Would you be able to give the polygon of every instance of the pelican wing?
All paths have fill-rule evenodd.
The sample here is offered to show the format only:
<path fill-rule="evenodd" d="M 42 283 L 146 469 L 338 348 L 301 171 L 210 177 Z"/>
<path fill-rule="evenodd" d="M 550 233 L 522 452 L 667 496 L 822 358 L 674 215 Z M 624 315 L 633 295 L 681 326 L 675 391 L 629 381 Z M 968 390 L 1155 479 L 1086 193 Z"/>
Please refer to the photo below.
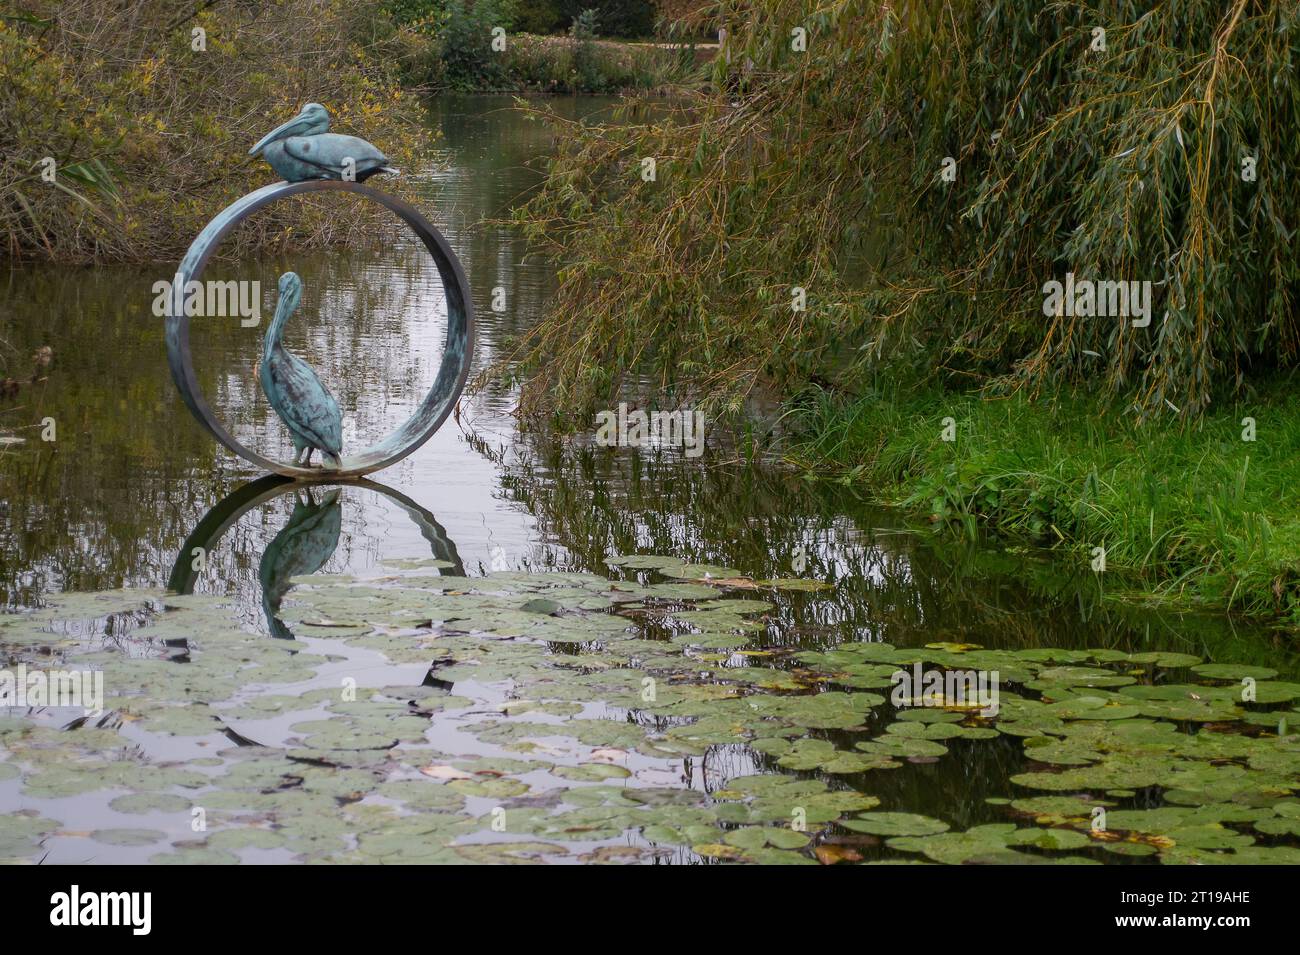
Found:
<path fill-rule="evenodd" d="M 356 137 L 339 134 L 323 134 L 311 136 L 294 136 L 283 140 L 284 152 L 290 157 L 329 174 L 331 178 L 341 178 L 344 168 L 344 161 L 349 158 L 353 161 L 356 174 L 359 179 L 370 173 L 388 165 L 388 160 L 381 151 L 365 140 Z"/>
<path fill-rule="evenodd" d="M 273 407 L 292 432 L 314 447 L 338 455 L 341 450 L 341 414 L 337 401 L 321 383 L 315 372 L 305 361 L 281 349 L 270 361 L 267 369 L 271 386 L 268 390 L 268 396 L 275 394 L 279 398 L 271 400 Z"/>

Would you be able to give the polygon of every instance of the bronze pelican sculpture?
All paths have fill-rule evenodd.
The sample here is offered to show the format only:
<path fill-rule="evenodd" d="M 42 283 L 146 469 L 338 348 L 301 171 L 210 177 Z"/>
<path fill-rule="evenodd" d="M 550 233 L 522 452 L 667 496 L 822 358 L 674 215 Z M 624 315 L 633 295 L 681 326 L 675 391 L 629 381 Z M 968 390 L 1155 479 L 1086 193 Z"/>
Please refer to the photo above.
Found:
<path fill-rule="evenodd" d="M 362 181 L 380 172 L 398 174 L 383 153 L 370 143 L 358 137 L 329 133 L 330 119 L 328 111 L 319 103 L 307 103 L 294 118 L 271 131 L 249 150 L 250 157 L 261 153 L 270 166 L 288 182 L 324 179 Z"/>
<path fill-rule="evenodd" d="M 279 298 L 273 318 L 264 340 L 263 355 L 259 370 L 262 387 L 273 409 L 290 431 L 295 450 L 294 465 L 310 465 L 312 450 L 319 450 L 330 466 L 337 469 L 340 465 L 342 419 L 338 403 L 306 362 L 286 350 L 282 343 L 283 331 L 289 317 L 296 309 L 301 299 L 302 283 L 296 273 L 286 272 L 279 279 Z"/>
<path fill-rule="evenodd" d="M 287 524 L 266 547 L 258 569 L 263 595 L 263 608 L 273 637 L 293 639 L 293 634 L 278 616 L 284 596 L 292 586 L 291 578 L 316 574 L 336 551 L 340 539 L 342 510 L 339 503 L 340 489 L 327 493 L 318 505 L 312 497 L 310 487 L 301 492 L 295 491 L 295 506 Z"/>

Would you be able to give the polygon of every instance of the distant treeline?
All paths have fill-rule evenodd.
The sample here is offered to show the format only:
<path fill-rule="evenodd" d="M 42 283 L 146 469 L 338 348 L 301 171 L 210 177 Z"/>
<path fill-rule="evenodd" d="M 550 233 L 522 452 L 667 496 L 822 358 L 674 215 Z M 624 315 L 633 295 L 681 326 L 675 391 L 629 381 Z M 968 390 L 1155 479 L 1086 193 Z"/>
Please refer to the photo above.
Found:
<path fill-rule="evenodd" d="M 461 6 L 470 11 L 478 10 L 509 22 L 513 31 L 541 35 L 553 35 L 567 32 L 581 15 L 591 11 L 601 36 L 623 39 L 645 39 L 656 35 L 657 24 L 678 19 L 697 10 L 716 7 L 710 0 L 462 0 Z M 458 0 L 388 0 L 386 6 L 400 22 L 428 21 L 445 16 Z"/>
<path fill-rule="evenodd" d="M 451 90 L 595 93 L 662 87 L 695 61 L 649 45 L 607 42 L 616 39 L 678 38 L 678 32 L 659 16 L 652 0 L 388 0 L 384 8 L 401 30 L 403 43 L 402 74 L 407 84 L 429 92 Z"/>

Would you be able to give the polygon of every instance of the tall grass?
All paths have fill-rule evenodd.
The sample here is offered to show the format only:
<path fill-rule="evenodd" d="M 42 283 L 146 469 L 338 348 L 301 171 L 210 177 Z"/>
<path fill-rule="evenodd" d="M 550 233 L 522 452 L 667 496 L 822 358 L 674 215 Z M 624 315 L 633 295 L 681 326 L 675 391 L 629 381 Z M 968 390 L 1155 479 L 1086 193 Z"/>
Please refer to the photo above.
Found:
<path fill-rule="evenodd" d="M 982 525 L 1058 548 L 1081 568 L 1092 567 L 1095 547 L 1105 548 L 1106 571 L 1143 580 L 1158 590 L 1254 613 L 1284 614 L 1300 624 L 1300 499 L 1293 491 L 1300 455 L 1300 393 L 1277 386 L 1256 397 L 1226 404 L 1205 415 L 1194 429 L 1103 415 L 1095 402 L 1075 396 L 1029 401 L 1023 394 L 997 400 L 935 392 L 903 394 L 888 388 L 846 404 L 814 391 L 802 398 L 792 421 L 806 437 L 790 454 L 797 464 L 823 472 L 828 468 L 883 500 L 923 510 L 935 521 L 956 524 L 972 537 Z M 944 441 L 945 422 L 951 424 L 953 441 Z"/>

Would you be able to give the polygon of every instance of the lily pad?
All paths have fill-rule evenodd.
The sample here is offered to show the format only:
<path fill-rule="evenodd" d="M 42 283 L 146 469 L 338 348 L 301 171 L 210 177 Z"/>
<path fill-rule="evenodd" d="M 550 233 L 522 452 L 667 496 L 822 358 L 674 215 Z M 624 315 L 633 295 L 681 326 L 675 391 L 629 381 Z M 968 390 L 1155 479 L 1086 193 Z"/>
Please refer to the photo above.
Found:
<path fill-rule="evenodd" d="M 922 815 L 902 812 L 871 812 L 849 819 L 842 820 L 840 824 L 854 831 L 884 836 L 927 836 L 945 832 L 950 828 L 946 822 Z"/>

